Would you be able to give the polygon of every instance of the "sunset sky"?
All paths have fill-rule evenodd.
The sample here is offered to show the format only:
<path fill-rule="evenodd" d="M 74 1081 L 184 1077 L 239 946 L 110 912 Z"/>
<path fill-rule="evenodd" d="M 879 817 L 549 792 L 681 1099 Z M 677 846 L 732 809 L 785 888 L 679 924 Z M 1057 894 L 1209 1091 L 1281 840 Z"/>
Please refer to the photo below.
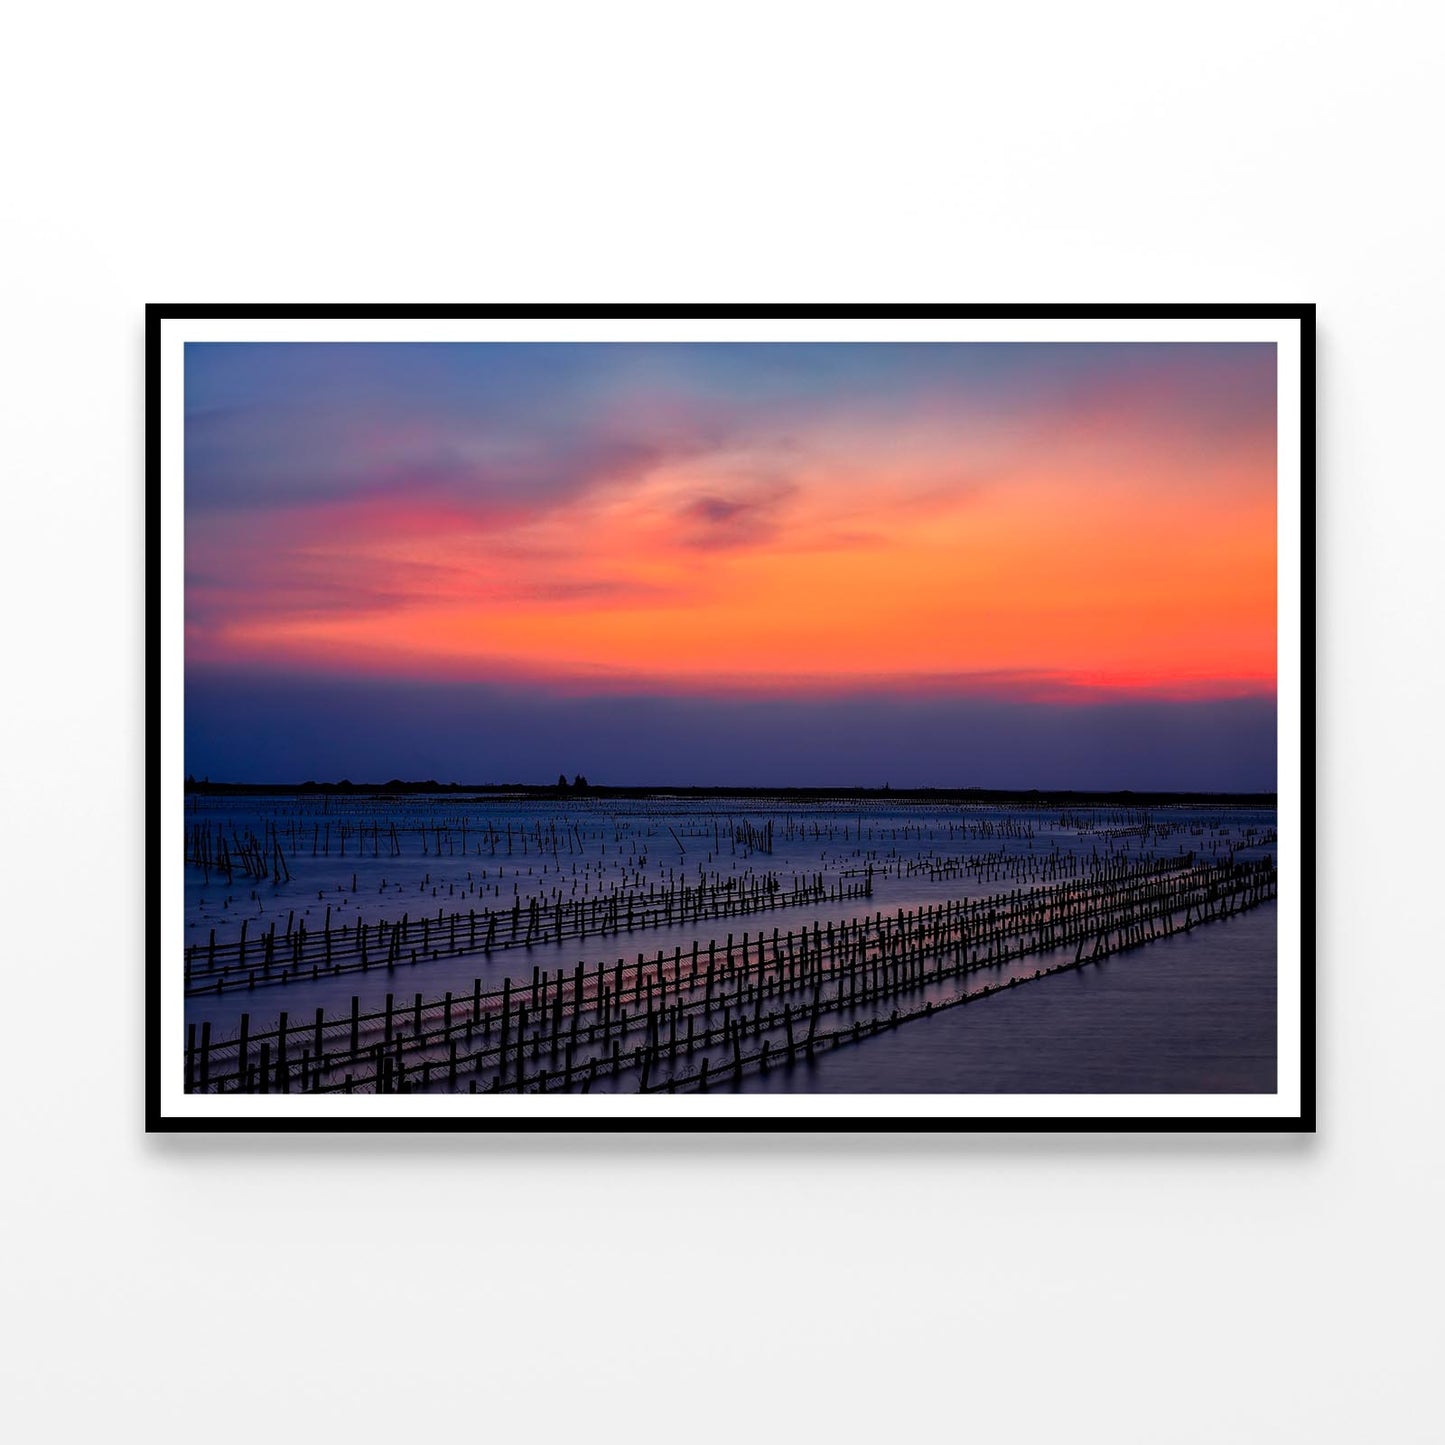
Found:
<path fill-rule="evenodd" d="M 609 782 L 1273 788 L 1275 665 L 1275 357 L 1273 345 L 773 344 L 189 344 L 186 348 L 186 553 L 187 769 L 238 779 L 434 777 L 467 781 L 552 781 L 562 769 Z"/>

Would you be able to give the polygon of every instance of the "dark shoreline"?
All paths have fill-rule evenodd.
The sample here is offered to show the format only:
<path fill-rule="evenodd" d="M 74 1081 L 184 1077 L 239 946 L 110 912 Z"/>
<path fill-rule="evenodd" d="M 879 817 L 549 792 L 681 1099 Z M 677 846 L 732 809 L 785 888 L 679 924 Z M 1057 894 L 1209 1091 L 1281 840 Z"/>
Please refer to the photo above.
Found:
<path fill-rule="evenodd" d="M 811 787 L 612 785 L 556 786 L 514 783 L 445 784 L 433 781 L 372 783 L 337 782 L 269 783 L 201 782 L 187 780 L 186 795 L 229 797 L 290 796 L 467 796 L 481 794 L 522 799 L 565 801 L 580 799 L 644 800 L 661 798 L 716 799 L 732 797 L 822 802 L 851 800 L 997 804 L 1064 805 L 1101 804 L 1124 806 L 1277 806 L 1276 792 L 1172 792 L 1143 790 Z"/>

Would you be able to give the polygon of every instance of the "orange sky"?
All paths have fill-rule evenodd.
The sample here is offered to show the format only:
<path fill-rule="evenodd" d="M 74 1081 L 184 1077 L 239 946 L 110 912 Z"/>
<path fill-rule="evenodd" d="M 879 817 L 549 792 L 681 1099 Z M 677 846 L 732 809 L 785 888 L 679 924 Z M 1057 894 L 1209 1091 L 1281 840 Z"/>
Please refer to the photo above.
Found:
<path fill-rule="evenodd" d="M 864 687 L 995 692 L 1044 700 L 1107 692 L 1173 697 L 1269 693 L 1275 680 L 1275 502 L 1271 356 L 1269 412 L 1250 397 L 1233 416 L 1234 380 L 1199 368 L 1132 367 L 1034 392 L 1020 382 L 979 406 L 951 405 L 947 388 L 877 406 L 852 375 L 836 400 L 809 395 L 750 429 L 734 404 L 706 439 L 619 450 L 631 410 L 617 401 L 593 410 L 565 461 L 587 456 L 579 484 L 467 488 L 468 465 L 485 473 L 497 451 L 488 433 L 448 447 L 449 469 L 402 458 L 383 475 L 269 506 L 188 511 L 188 562 L 195 579 L 187 642 L 196 660 L 354 674 L 526 681 L 572 691 L 646 687 L 684 693 L 726 688 L 789 694 Z M 362 469 L 380 444 L 347 442 Z"/>

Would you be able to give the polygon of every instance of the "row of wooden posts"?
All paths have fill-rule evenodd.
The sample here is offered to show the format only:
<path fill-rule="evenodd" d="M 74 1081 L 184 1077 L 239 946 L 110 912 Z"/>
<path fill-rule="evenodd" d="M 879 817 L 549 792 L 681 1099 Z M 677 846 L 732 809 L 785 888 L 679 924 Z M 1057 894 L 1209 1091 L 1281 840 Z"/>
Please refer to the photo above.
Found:
<path fill-rule="evenodd" d="M 1010 961 L 1073 946 L 1074 957 L 1035 971 L 1039 978 L 1263 902 L 1274 895 L 1275 869 L 1263 862 L 1110 866 L 1088 881 L 857 919 L 837 926 L 726 941 L 624 965 L 533 972 L 530 987 L 508 979 L 496 990 L 426 1001 L 420 993 L 400 1008 L 390 993 L 384 1009 L 363 1013 L 354 997 L 349 1015 L 296 1026 L 283 1013 L 276 1028 L 253 1034 L 246 1014 L 236 1039 L 218 1040 L 207 1022 L 187 1027 L 186 1088 L 202 1091 L 390 1091 L 438 1086 L 518 1090 L 574 1088 L 635 1073 L 638 1088 L 704 1086 L 729 1058 L 736 1073 L 753 1057 L 762 1067 L 819 1045 L 819 1020 L 841 1012 L 853 1016 L 845 1034 L 868 1009 Z M 690 1062 L 721 1044 L 725 1060 Z M 946 1000 L 914 998 L 915 1011 Z"/>
<path fill-rule="evenodd" d="M 907 877 L 926 877 L 931 881 L 943 881 L 971 877 L 986 881 L 1035 881 L 1077 877 L 1087 861 L 1077 853 L 1056 849 L 1036 853 L 1000 851 L 996 853 L 962 855 L 951 857 L 937 856 L 900 860 L 899 875 Z"/>
<path fill-rule="evenodd" d="M 546 908 L 534 897 L 524 909 L 519 898 L 510 911 L 471 909 L 422 917 L 331 928 L 329 905 L 322 929 L 307 931 L 304 921 L 278 937 L 274 923 L 255 938 L 248 938 L 248 923 L 243 920 L 238 939 L 219 943 L 212 928 L 208 944 L 187 946 L 185 965 L 186 994 L 192 996 L 387 967 L 503 950 L 739 916 L 809 904 L 835 903 L 872 897 L 873 879 L 870 869 L 858 877 L 831 881 L 818 873 L 788 889 L 771 873 L 737 888 L 680 885 L 644 898 L 632 895 L 562 900 Z"/>
<path fill-rule="evenodd" d="M 949 901 L 937 908 L 926 907 L 915 912 L 899 910 L 894 920 L 875 913 L 871 925 L 887 937 L 894 928 L 926 927 L 931 946 L 940 946 L 956 932 L 988 942 L 1028 931 L 1051 943 L 1059 926 L 1080 902 L 1090 902 L 1099 883 L 1108 887 L 1115 909 L 1129 908 L 1158 897 L 1175 886 L 1171 878 L 1181 867 L 1177 862 L 1115 860 L 1097 867 L 1090 883 Z M 618 959 L 613 989 L 620 998 L 630 989 L 635 1004 L 647 983 L 662 984 L 665 976 L 675 977 L 684 969 L 684 951 L 676 946 L 670 965 L 661 949 L 652 964 L 639 952 L 635 969 Z M 770 943 L 765 935 L 745 932 L 736 948 L 742 971 L 759 966 Z M 473 1013 L 500 1008 L 509 989 L 515 992 L 520 986 L 507 979 L 497 990 L 482 992 L 480 980 L 474 980 Z M 708 968 L 720 957 L 724 982 L 736 976 L 734 935 L 729 933 L 725 946 L 714 942 L 707 945 Z M 814 949 L 831 958 L 836 950 L 834 924 L 813 924 L 812 934 L 818 941 Z M 533 968 L 531 1007 L 537 1009 L 539 980 L 543 1003 L 547 999 L 551 973 Z M 794 931 L 781 940 L 779 928 L 773 928 L 771 945 L 774 958 L 782 948 L 792 957 Z M 702 968 L 703 951 L 695 941 L 689 956 L 694 976 Z M 805 957 L 809 949 L 807 929 L 798 934 L 798 948 Z M 359 1016 L 362 1025 L 378 1021 L 384 1016 L 379 1012 Z M 580 963 L 575 970 L 559 970 L 558 979 L 588 970 Z M 866 917 L 838 929 L 870 927 Z M 440 1002 L 424 1005 L 429 1013 L 441 1007 Z M 606 965 L 597 965 L 599 975 L 606 973 Z"/>
<path fill-rule="evenodd" d="M 468 857 L 468 834 L 483 841 L 476 843 L 475 854 L 482 857 L 482 842 L 488 846 L 488 856 L 513 856 L 518 844 L 524 857 L 534 853 L 560 860 L 564 843 L 569 857 L 586 852 L 586 841 L 579 826 L 569 822 L 559 831 L 554 820 L 544 829 L 539 821 L 531 831 L 507 821 L 501 831 L 489 821 L 484 828 L 471 828 L 464 818 L 458 824 L 423 821 L 403 825 L 401 835 L 419 834 L 423 856 L 456 856 L 459 835 L 461 856 Z M 263 839 L 248 828 L 244 837 L 232 823 L 229 842 L 223 824 L 206 819 L 186 827 L 185 852 L 187 864 L 224 874 L 230 882 L 237 866 L 246 877 L 266 878 L 274 861 L 284 865 L 280 827 L 267 820 Z M 352 856 L 380 858 L 383 836 L 387 844 L 387 857 L 402 856 L 403 848 L 395 821 L 389 821 L 384 835 L 379 821 L 336 822 L 338 857 L 347 857 L 347 843 L 353 839 Z M 773 820 L 757 825 L 745 820 L 731 825 L 733 852 L 739 844 L 760 852 L 772 853 Z M 311 856 L 331 856 L 332 822 L 312 821 Z M 641 852 L 647 851 L 647 836 L 614 830 L 614 841 L 620 844 L 626 835 Z M 294 819 L 287 833 L 293 854 L 304 846 L 304 827 L 299 837 Z M 713 820 L 714 851 L 720 851 L 719 824 Z M 689 836 L 707 836 L 694 829 Z"/>

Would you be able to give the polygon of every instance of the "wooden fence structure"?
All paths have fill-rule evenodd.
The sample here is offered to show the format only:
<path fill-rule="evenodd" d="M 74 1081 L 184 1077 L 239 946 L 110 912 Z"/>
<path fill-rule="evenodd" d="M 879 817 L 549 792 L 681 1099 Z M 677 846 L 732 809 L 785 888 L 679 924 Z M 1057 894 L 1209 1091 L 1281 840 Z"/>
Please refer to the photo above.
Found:
<path fill-rule="evenodd" d="M 1094 859 L 1085 876 L 1045 886 L 786 931 L 747 933 L 647 957 L 556 970 L 532 969 L 530 981 L 508 978 L 497 988 L 434 997 L 386 995 L 385 1008 L 362 1011 L 357 996 L 345 1015 L 298 1020 L 283 1012 L 273 1027 L 254 1032 L 246 1013 L 233 1037 L 220 1038 L 206 1021 L 186 1028 L 185 1088 L 200 1092 L 587 1091 L 598 1085 L 649 1092 L 707 1089 L 961 1005 L 1253 908 L 1275 896 L 1277 876 L 1273 860 L 1197 860 L 1192 854 L 1173 859 Z M 1041 966 L 970 991 L 967 976 L 1038 956 Z"/>

